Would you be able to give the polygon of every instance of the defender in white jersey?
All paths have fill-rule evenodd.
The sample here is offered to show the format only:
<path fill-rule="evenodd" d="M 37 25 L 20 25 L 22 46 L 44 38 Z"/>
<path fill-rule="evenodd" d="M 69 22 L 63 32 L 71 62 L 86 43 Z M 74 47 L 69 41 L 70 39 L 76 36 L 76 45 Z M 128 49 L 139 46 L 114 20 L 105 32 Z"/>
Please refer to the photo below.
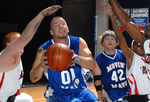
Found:
<path fill-rule="evenodd" d="M 140 56 L 135 53 L 134 54 L 133 59 L 130 69 L 126 71 L 128 80 L 130 85 L 130 94 L 135 95 L 133 94 L 138 95 L 150 95 L 150 88 L 148 88 L 150 84 L 149 78 L 148 78 L 146 66 L 144 60 L 143 62 L 144 57 Z"/>
<path fill-rule="evenodd" d="M 150 89 L 147 89 L 147 88 L 150 84 L 150 82 L 147 75 L 147 69 L 145 65 L 144 58 L 144 51 L 143 47 L 141 43 L 138 43 L 133 40 L 132 45 L 133 51 L 129 48 L 125 40 L 117 23 L 116 20 L 114 12 L 113 13 L 112 8 L 109 3 L 107 5 L 103 3 L 102 2 L 103 9 L 109 16 L 111 20 L 113 28 L 120 43 L 120 47 L 124 54 L 127 60 L 127 66 L 128 66 L 126 71 L 128 80 L 130 87 L 130 94 L 128 98 L 129 102 L 147 102 L 149 101 Z"/>
<path fill-rule="evenodd" d="M 144 43 L 144 49 L 145 53 L 144 60 L 146 64 L 147 71 L 147 75 L 150 81 L 150 39 L 147 39 Z"/>
<path fill-rule="evenodd" d="M 20 33 L 16 32 L 12 32 L 4 36 L 3 43 L 5 49 L 1 52 L 0 57 L 0 102 L 33 102 L 33 101 L 32 97 L 24 93 L 20 93 L 20 91 L 19 90 L 22 84 L 23 76 L 23 71 L 21 59 L 21 56 L 23 52 L 24 47 L 26 46 L 33 37 L 42 20 L 45 16 L 47 16 L 51 15 L 59 9 L 62 7 L 58 5 L 54 5 L 47 8 L 42 11 L 28 24 L 26 28 L 23 32 L 22 35 Z"/>
<path fill-rule="evenodd" d="M 150 57 L 149 52 L 150 54 L 149 46 L 150 48 L 149 44 L 150 40 L 149 42 L 150 36 L 150 23 L 147 24 L 145 29 L 146 30 L 142 31 L 133 23 L 128 15 L 122 8 L 116 0 L 110 0 L 111 3 L 114 11 L 116 15 L 120 22 L 129 34 L 135 41 L 143 44 L 145 53 L 145 56 L 144 56 L 147 68 L 147 70 L 150 70 Z M 148 71 L 148 75 L 149 77 L 149 73 Z"/>

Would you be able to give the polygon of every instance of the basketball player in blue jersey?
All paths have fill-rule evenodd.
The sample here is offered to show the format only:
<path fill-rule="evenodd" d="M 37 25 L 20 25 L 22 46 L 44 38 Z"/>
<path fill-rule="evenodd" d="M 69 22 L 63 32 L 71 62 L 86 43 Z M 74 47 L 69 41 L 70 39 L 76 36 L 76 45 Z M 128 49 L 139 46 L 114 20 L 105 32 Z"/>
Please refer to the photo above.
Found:
<path fill-rule="evenodd" d="M 98 98 L 103 102 L 106 102 L 106 100 L 109 102 L 110 102 L 110 99 L 113 102 L 119 101 L 121 102 L 123 101 L 123 97 L 128 94 L 129 88 L 129 87 L 126 76 L 126 59 L 122 51 L 117 49 L 116 48 L 117 45 L 119 45 L 119 42 L 114 32 L 110 30 L 107 30 L 99 37 L 100 43 L 101 46 L 104 47 L 104 51 L 101 53 L 95 58 L 97 63 L 96 69 L 93 70 L 95 86 L 98 94 Z M 102 89 L 105 90 L 109 98 L 104 99 L 105 95 L 102 93 Z"/>
<path fill-rule="evenodd" d="M 89 69 L 94 69 L 96 64 L 96 61 L 93 59 L 91 51 L 89 49 L 85 40 L 79 37 L 72 36 L 68 35 L 69 29 L 65 20 L 61 17 L 54 17 L 50 24 L 51 28 L 50 32 L 53 37 L 53 39 L 51 39 L 40 46 L 37 52 L 36 58 L 33 65 L 32 69 L 30 72 L 30 78 L 32 82 L 36 82 L 42 78 L 43 72 L 48 80 L 48 85 L 44 95 L 47 100 L 47 102 L 99 102 L 99 100 L 95 95 L 94 93 L 87 89 L 87 88 L 82 72 L 82 67 Z M 62 43 L 66 45 L 71 49 L 73 53 L 72 60 L 72 65 L 66 70 L 60 72 L 56 72 L 52 70 L 45 65 L 47 63 L 44 59 L 46 58 L 43 55 L 47 48 L 54 43 Z"/>

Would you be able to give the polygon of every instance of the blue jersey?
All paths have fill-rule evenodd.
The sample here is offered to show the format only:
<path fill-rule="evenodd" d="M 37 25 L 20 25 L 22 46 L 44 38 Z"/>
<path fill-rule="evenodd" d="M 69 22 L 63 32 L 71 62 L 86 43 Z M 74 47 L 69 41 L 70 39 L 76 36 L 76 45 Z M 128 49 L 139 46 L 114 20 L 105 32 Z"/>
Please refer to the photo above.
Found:
<path fill-rule="evenodd" d="M 128 94 L 129 88 L 129 87 L 126 76 L 126 59 L 122 51 L 117 49 L 116 50 L 114 55 L 108 55 L 104 52 L 103 52 L 100 54 L 95 58 L 100 69 L 101 69 L 102 75 L 102 79 L 103 89 L 105 89 L 108 95 L 111 100 L 116 101 L 120 98 L 123 98 L 123 96 Z"/>
<path fill-rule="evenodd" d="M 77 64 L 73 67 L 69 67 L 68 69 L 61 72 L 57 72 L 52 70 L 48 68 L 48 89 L 46 90 L 49 90 L 49 88 L 54 91 L 52 93 L 54 97 L 55 96 L 62 94 L 63 95 L 67 95 L 71 93 L 77 93 L 87 87 L 83 76 L 82 73 L 81 66 Z M 68 47 L 72 50 L 77 54 L 78 54 L 79 48 L 79 42 L 80 38 L 79 37 L 69 36 L 68 37 Z M 48 41 L 42 45 L 41 45 L 45 51 L 50 45 L 51 45 L 55 43 L 53 39 L 52 39 Z M 45 92 L 45 96 L 46 98 L 46 94 Z"/>

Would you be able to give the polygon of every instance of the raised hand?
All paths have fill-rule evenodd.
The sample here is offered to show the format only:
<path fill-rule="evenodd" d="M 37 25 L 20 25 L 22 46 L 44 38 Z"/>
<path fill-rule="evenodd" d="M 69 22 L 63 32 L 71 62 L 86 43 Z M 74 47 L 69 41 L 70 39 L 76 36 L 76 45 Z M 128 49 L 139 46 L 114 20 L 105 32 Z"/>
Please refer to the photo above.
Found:
<path fill-rule="evenodd" d="M 103 12 L 104 10 L 110 17 L 113 13 L 114 14 L 111 6 L 108 2 L 107 0 L 106 1 L 102 1 L 101 4 Z"/>
<path fill-rule="evenodd" d="M 60 5 L 52 5 L 54 6 L 50 6 L 45 9 L 41 11 L 41 13 L 45 18 L 45 16 L 49 16 L 56 12 L 57 11 L 62 8 Z"/>

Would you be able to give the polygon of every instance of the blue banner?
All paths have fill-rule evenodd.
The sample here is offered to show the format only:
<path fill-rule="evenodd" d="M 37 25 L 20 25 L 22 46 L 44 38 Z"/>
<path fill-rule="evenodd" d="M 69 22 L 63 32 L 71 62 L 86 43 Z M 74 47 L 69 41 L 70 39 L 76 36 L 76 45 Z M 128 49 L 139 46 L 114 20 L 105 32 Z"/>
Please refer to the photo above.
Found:
<path fill-rule="evenodd" d="M 144 30 L 145 29 L 147 24 L 148 24 L 149 20 L 149 9 L 147 8 L 134 8 L 132 9 L 131 10 L 131 18 L 132 22 L 136 24 L 136 26 L 138 26 L 140 30 Z"/>

